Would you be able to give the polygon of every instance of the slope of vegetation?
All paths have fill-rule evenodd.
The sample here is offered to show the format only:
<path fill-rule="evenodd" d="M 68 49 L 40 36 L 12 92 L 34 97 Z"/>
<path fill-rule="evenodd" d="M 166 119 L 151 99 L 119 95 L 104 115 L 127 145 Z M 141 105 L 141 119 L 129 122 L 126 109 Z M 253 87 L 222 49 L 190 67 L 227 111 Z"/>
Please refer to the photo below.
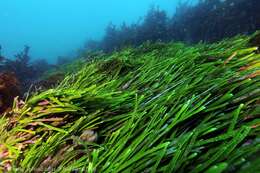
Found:
<path fill-rule="evenodd" d="M 246 36 L 239 36 L 213 44 L 200 44 L 192 46 L 187 46 L 181 43 L 168 43 L 144 44 L 136 49 L 128 48 L 110 55 L 105 55 L 87 63 L 79 72 L 69 75 L 55 88 L 34 95 L 24 101 L 16 99 L 12 110 L 1 117 L 0 122 L 0 170 L 17 172 L 86 172 L 90 173 L 99 172 L 195 172 L 219 173 L 224 172 L 256 172 L 260 169 L 258 155 L 260 151 L 259 134 L 260 129 L 259 108 L 260 84 L 259 79 L 260 55 L 256 43 L 249 44 L 251 38 Z"/>

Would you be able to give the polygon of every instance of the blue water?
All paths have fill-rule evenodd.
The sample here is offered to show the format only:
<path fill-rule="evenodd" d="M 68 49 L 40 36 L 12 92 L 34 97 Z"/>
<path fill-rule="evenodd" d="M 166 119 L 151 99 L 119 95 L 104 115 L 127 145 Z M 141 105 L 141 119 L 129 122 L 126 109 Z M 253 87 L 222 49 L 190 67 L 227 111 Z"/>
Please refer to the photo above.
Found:
<path fill-rule="evenodd" d="M 9 58 L 13 58 L 14 54 L 22 50 L 25 44 L 30 46 L 31 50 L 30 54 L 33 59 L 44 58 L 53 64 L 58 56 L 69 56 L 74 54 L 84 43 L 89 38 L 97 40 L 103 36 L 105 27 L 111 21 L 115 24 L 121 24 L 122 22 L 131 23 L 137 21 L 140 16 L 144 16 L 151 5 L 156 5 L 170 13 L 172 13 L 178 4 L 178 0 L 0 0 L 0 19 L 1 23 L 0 32 L 0 45 L 2 45 L 2 54 Z"/>

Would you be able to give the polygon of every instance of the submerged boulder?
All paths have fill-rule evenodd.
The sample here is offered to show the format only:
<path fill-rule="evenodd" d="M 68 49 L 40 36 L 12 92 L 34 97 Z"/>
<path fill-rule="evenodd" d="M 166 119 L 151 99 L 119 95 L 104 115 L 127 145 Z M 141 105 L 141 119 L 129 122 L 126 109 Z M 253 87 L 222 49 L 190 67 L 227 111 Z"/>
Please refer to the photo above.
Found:
<path fill-rule="evenodd" d="M 10 73 L 0 73 L 0 113 L 2 113 L 6 111 L 6 110 L 12 106 L 14 98 L 20 95 L 20 92 L 19 83 L 17 79 L 14 74 Z"/>
<path fill-rule="evenodd" d="M 253 36 L 249 41 L 249 46 L 253 46 L 258 47 L 258 50 L 260 46 L 260 32 L 259 32 Z M 258 51 L 259 54 L 259 50 Z"/>

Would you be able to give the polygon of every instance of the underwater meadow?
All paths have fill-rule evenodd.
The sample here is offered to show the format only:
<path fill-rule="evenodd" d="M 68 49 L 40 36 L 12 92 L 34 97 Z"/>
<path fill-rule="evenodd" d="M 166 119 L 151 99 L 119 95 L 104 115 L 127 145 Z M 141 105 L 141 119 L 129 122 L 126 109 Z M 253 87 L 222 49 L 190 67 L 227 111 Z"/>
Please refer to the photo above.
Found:
<path fill-rule="evenodd" d="M 4 54 L 5 46 L 0 46 L 0 172 L 37 173 L 43 172 L 76 173 L 158 173 L 187 173 L 255 173 L 260 172 L 260 17 L 260 0 L 200 0 L 193 3 L 189 1 L 180 1 L 171 13 L 155 5 L 151 6 L 140 20 L 115 24 L 111 21 L 104 30 L 103 36 L 98 39 L 86 39 L 76 53 L 58 57 L 55 63 L 51 63 L 48 59 L 32 57 L 33 45 L 26 45 L 13 57 L 8 57 Z"/>

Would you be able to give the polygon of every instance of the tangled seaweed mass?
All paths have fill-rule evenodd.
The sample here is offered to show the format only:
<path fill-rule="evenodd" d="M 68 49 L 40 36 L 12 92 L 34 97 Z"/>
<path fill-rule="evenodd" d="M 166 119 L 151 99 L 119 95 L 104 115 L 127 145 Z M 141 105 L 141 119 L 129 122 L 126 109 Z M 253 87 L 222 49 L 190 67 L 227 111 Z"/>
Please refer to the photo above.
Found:
<path fill-rule="evenodd" d="M 208 173 L 235 172 L 259 172 L 260 136 L 259 102 L 260 90 L 260 55 L 257 47 L 259 32 L 251 36 L 239 36 L 211 44 L 198 44 L 191 46 L 180 43 L 147 43 L 135 48 L 127 48 L 112 54 L 96 55 L 93 61 L 86 61 L 84 66 L 79 66 L 80 71 L 67 76 L 57 87 L 32 95 L 22 104 L 16 101 L 7 115 L 0 118 L 0 171 L 5 172 L 9 171 L 28 172 L 86 172 L 90 173 L 99 172 L 106 173 L 129 172 L 191 172 L 195 173 L 204 172 Z M 71 64 L 72 72 L 75 68 L 76 62 Z"/>

